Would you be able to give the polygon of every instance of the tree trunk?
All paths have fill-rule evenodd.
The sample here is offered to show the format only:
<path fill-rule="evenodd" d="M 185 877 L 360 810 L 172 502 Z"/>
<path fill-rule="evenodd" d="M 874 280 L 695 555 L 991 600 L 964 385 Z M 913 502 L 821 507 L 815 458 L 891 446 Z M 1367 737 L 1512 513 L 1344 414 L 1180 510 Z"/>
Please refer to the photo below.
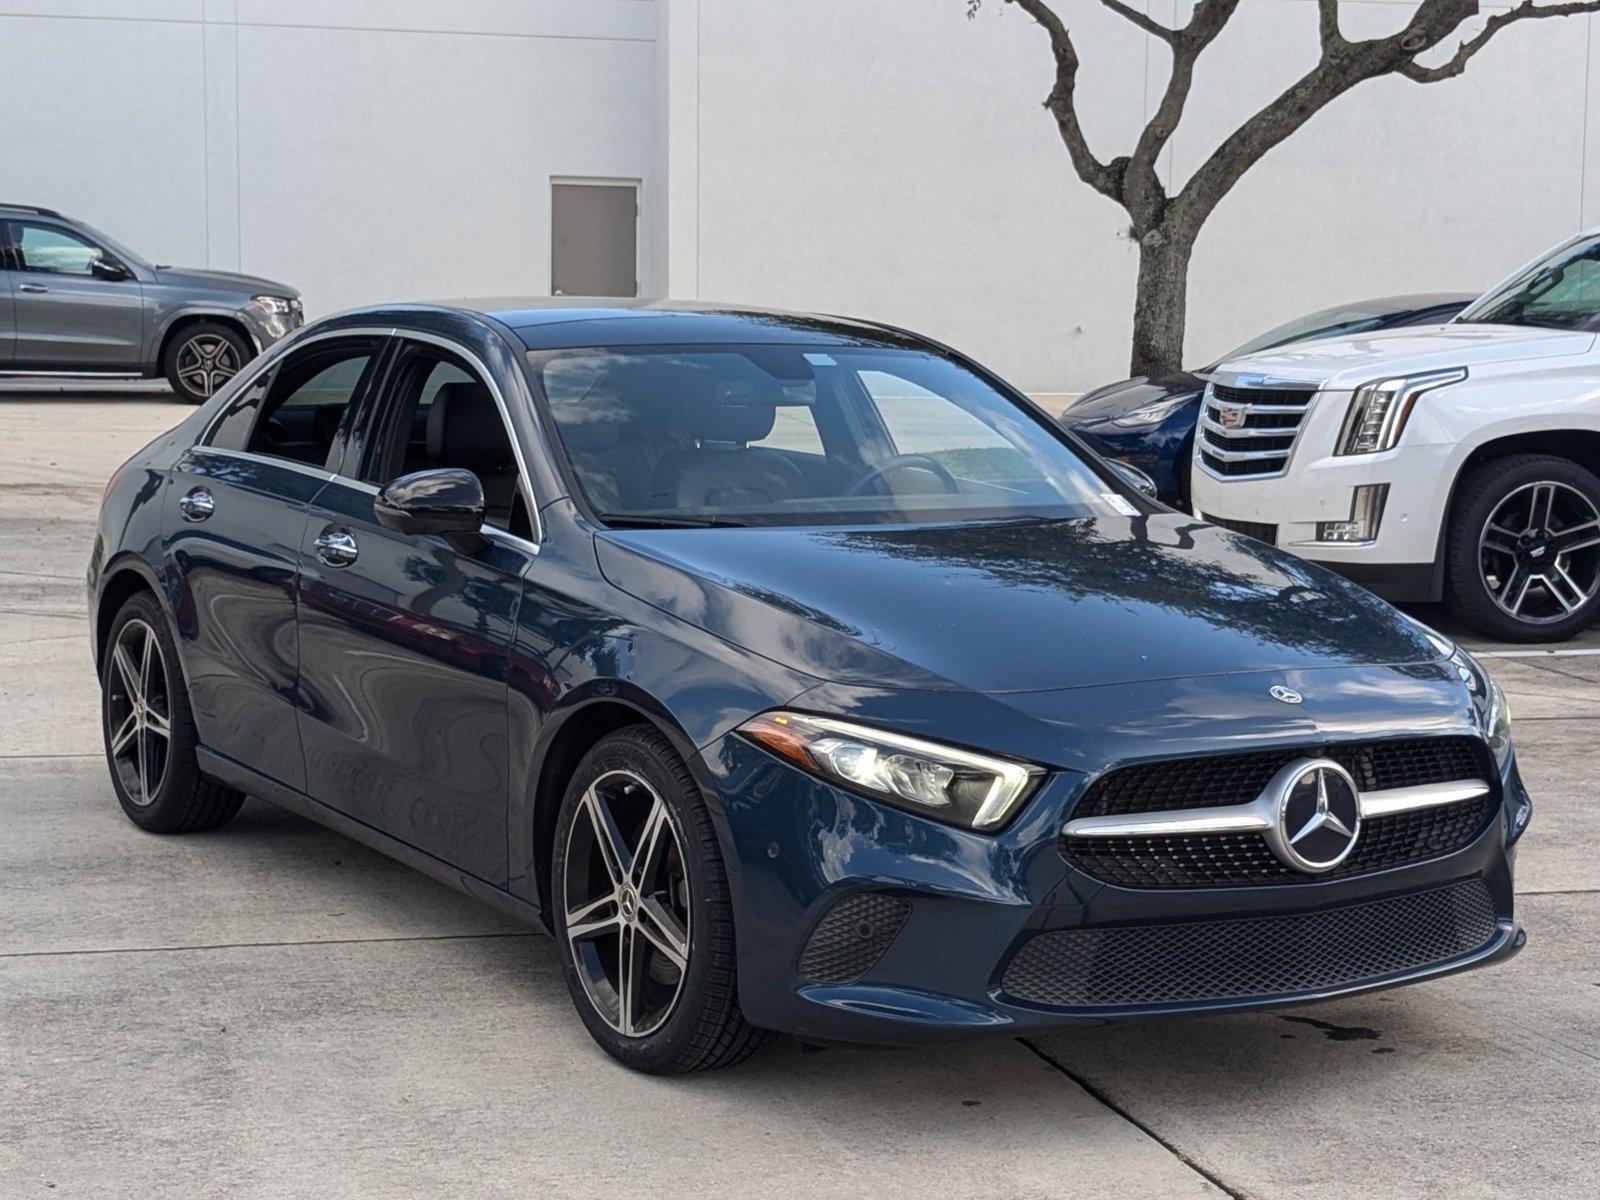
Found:
<path fill-rule="evenodd" d="M 1158 226 L 1141 237 L 1130 374 L 1136 376 L 1182 369 L 1186 312 L 1187 277 L 1193 245 L 1193 236 L 1178 236 L 1169 228 Z"/>

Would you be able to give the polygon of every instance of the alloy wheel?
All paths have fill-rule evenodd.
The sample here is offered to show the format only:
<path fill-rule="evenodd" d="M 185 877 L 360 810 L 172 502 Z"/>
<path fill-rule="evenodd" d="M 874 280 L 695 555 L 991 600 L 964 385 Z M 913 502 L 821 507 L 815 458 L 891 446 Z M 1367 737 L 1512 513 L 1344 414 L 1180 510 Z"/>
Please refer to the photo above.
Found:
<path fill-rule="evenodd" d="M 563 925 L 578 975 L 594 1009 L 611 1028 L 626 1037 L 644 1037 L 658 1029 L 673 1012 L 687 977 L 692 916 L 682 843 L 662 797 L 644 779 L 630 771 L 614 770 L 602 775 L 584 792 L 568 833 L 563 882 Z"/>
<path fill-rule="evenodd" d="M 1562 482 L 1538 481 L 1513 489 L 1492 511 L 1479 536 L 1480 576 L 1496 605 L 1519 622 L 1544 625 L 1566 619 L 1587 604 L 1600 589 L 1600 511 L 1583 492 Z"/>
<path fill-rule="evenodd" d="M 176 359 L 176 375 L 200 397 L 209 397 L 240 370 L 241 364 L 236 350 L 225 338 L 212 334 L 200 334 L 188 340 L 181 348 Z"/>
<path fill-rule="evenodd" d="M 164 657 L 153 628 L 141 619 L 125 622 L 113 646 L 107 683 L 106 724 L 111 758 L 128 801 L 142 808 L 152 803 L 165 780 L 171 749 L 171 690 Z"/>

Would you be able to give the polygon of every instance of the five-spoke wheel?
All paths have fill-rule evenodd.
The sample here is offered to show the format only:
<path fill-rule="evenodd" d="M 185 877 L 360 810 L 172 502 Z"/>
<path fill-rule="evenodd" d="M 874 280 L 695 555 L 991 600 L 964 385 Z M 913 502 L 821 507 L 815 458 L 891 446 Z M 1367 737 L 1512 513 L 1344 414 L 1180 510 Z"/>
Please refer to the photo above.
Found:
<path fill-rule="evenodd" d="M 240 371 L 253 355 L 252 347 L 237 330 L 211 321 L 188 326 L 179 332 L 168 347 L 163 362 L 163 368 L 169 382 L 180 398 L 196 404 L 206 401 Z"/>
<path fill-rule="evenodd" d="M 149 806 L 165 779 L 171 745 L 170 688 L 166 664 L 155 631 L 144 619 L 125 621 L 111 650 L 111 670 L 108 674 L 106 702 L 108 722 L 111 728 L 108 752 L 126 794 L 140 807 Z"/>

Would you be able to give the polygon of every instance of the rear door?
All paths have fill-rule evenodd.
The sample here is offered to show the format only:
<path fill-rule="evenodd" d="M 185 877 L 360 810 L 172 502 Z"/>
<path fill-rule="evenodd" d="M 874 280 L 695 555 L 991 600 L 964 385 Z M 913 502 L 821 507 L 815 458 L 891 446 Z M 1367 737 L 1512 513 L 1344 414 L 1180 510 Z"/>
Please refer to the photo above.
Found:
<path fill-rule="evenodd" d="M 95 277 L 92 263 L 113 257 L 86 237 L 49 223 L 18 220 L 10 222 L 15 272 L 12 288 L 15 329 L 14 362 L 46 370 L 137 370 L 141 365 L 144 334 L 144 303 L 141 283 L 132 276 L 114 281 Z"/>
<path fill-rule="evenodd" d="M 507 703 L 509 654 L 523 589 L 522 574 L 534 560 L 529 498 L 492 378 L 463 349 L 402 338 L 363 433 L 367 448 L 361 467 L 329 482 L 312 504 L 300 547 L 300 721 L 309 792 L 318 799 L 481 879 L 503 886 L 507 875 L 507 810 L 510 782 Z M 478 472 L 492 507 L 479 546 L 457 547 L 438 536 L 394 534 L 375 521 L 372 504 L 380 486 L 401 474 L 448 465 Z"/>
<path fill-rule="evenodd" d="M 315 341 L 294 350 L 250 381 L 201 440 L 178 461 L 171 476 L 166 566 L 177 592 L 175 604 L 191 701 L 202 744 L 289 787 L 304 790 L 305 772 L 295 713 L 299 659 L 295 614 L 297 561 L 310 503 L 343 459 L 354 405 L 379 371 L 384 341 L 380 336 L 341 336 Z"/>

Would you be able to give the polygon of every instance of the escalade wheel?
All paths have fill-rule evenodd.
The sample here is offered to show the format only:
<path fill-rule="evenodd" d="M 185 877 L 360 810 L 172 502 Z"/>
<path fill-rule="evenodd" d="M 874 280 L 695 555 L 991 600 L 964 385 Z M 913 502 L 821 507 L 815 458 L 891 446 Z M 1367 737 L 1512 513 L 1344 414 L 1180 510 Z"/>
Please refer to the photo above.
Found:
<path fill-rule="evenodd" d="M 1474 470 L 1462 483 L 1452 518 L 1447 549 L 1447 601 L 1458 617 L 1492 637 L 1518 642 L 1565 640 L 1588 627 L 1600 613 L 1600 478 L 1571 460 L 1541 455 L 1520 455 L 1494 460 Z"/>
<path fill-rule="evenodd" d="M 169 346 L 163 362 L 163 372 L 179 398 L 193 404 L 199 404 L 210 398 L 254 356 L 248 341 L 232 328 L 214 322 L 202 322 L 183 328 Z"/>
<path fill-rule="evenodd" d="M 564 798 L 556 831 L 551 892 L 559 950 L 571 995 L 589 1032 L 608 1053 L 629 1067 L 657 1074 L 674 1074 L 729 1065 L 745 1058 L 767 1039 L 744 1020 L 737 1001 L 731 903 L 714 827 L 693 778 L 665 738 L 647 726 L 635 726 L 606 737 L 583 758 Z"/>
<path fill-rule="evenodd" d="M 139 826 L 153 833 L 189 832 L 216 828 L 234 817 L 242 802 L 243 795 L 201 775 L 195 755 L 197 738 L 174 647 L 163 612 L 150 594 L 141 592 L 128 599 L 113 623 L 102 665 L 102 710 L 105 747 L 113 785 L 125 814 Z"/>

